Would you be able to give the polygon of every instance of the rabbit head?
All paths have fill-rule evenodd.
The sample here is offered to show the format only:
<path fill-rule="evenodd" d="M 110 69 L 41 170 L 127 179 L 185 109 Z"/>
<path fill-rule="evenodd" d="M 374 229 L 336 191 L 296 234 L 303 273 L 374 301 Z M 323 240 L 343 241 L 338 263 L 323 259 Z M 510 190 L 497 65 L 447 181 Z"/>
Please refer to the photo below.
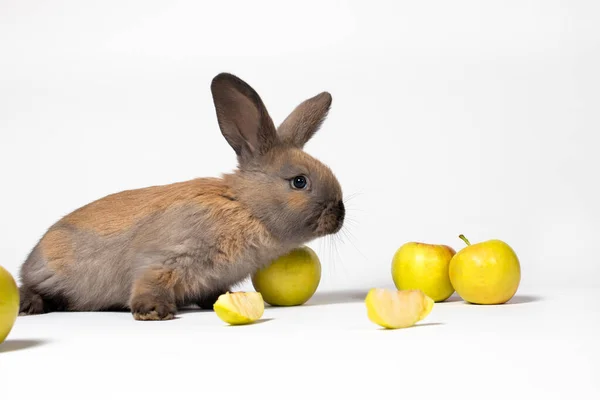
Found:
<path fill-rule="evenodd" d="M 332 100 L 330 93 L 323 92 L 299 104 L 277 129 L 259 95 L 246 83 L 234 75 L 222 73 L 213 78 L 211 87 L 218 123 L 223 135 L 237 155 L 238 167 L 230 177 L 232 188 L 237 200 L 241 202 L 281 240 L 289 242 L 302 242 L 340 231 L 344 220 L 345 210 L 341 186 L 332 171 L 324 164 L 302 150 L 307 141 L 316 133 L 327 116 Z"/>

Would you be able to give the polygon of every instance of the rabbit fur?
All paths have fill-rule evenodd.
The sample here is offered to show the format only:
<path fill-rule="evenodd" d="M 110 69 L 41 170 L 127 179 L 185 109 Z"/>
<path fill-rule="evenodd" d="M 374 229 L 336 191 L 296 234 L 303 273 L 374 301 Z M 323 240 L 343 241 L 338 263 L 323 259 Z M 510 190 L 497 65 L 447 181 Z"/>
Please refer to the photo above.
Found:
<path fill-rule="evenodd" d="M 223 136 L 236 153 L 237 169 L 218 178 L 208 177 L 114 193 L 90 203 L 66 215 L 49 228 L 30 252 L 20 270 L 20 315 L 28 315 L 59 311 L 129 310 L 136 320 L 166 320 L 174 318 L 181 307 L 192 305 L 210 309 L 219 296 L 277 258 L 313 239 L 338 232 L 343 225 L 345 210 L 340 184 L 329 168 L 303 151 L 304 145 L 319 129 L 330 109 L 332 97 L 325 91 L 303 102 L 276 128 L 259 95 L 245 82 L 230 73 L 220 73 L 212 79 L 211 88 L 218 124 Z"/>

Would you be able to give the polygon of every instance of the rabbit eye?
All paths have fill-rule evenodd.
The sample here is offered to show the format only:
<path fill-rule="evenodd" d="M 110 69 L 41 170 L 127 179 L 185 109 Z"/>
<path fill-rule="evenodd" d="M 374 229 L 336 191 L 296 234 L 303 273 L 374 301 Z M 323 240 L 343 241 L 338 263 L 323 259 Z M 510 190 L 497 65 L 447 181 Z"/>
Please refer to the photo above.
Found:
<path fill-rule="evenodd" d="M 301 190 L 306 188 L 308 184 L 308 179 L 304 176 L 302 175 L 294 177 L 291 181 L 291 184 L 292 188 Z"/>

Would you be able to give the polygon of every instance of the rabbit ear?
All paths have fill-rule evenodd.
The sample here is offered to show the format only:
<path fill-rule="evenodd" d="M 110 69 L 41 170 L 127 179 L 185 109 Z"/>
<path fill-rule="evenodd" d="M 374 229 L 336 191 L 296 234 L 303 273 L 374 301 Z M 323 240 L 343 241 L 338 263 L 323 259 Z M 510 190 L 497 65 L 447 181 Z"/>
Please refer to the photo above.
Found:
<path fill-rule="evenodd" d="M 211 85 L 211 90 L 220 129 L 224 137 L 235 151 L 240 161 L 246 161 L 255 156 L 264 154 L 275 144 L 277 137 L 275 127 L 259 95 L 246 83 L 234 75 L 226 73 L 222 73 L 213 78 Z"/>
<path fill-rule="evenodd" d="M 332 101 L 332 96 L 327 92 L 323 92 L 318 95 L 306 100 L 296 107 L 293 111 L 282 123 L 278 129 L 278 136 L 284 142 L 289 143 L 297 147 L 302 148 L 319 129 L 328 114 Z"/>

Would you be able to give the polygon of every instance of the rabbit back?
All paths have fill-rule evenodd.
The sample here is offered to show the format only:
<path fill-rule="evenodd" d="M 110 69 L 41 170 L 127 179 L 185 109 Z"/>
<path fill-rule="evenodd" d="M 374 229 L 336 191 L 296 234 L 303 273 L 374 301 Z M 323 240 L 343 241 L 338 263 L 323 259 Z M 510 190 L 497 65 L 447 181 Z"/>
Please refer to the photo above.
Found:
<path fill-rule="evenodd" d="M 52 226 L 34 248 L 21 269 L 21 277 L 24 289 L 48 298 L 60 298 L 64 308 L 71 310 L 93 310 L 128 308 L 134 281 L 145 269 L 160 266 L 171 270 L 175 285 L 176 300 L 179 305 L 190 304 L 221 291 L 242 280 L 255 269 L 283 251 L 282 246 L 276 242 L 263 225 L 234 198 L 227 184 L 221 179 L 205 178 L 174 184 L 120 192 L 100 199 L 71 213 Z"/>

